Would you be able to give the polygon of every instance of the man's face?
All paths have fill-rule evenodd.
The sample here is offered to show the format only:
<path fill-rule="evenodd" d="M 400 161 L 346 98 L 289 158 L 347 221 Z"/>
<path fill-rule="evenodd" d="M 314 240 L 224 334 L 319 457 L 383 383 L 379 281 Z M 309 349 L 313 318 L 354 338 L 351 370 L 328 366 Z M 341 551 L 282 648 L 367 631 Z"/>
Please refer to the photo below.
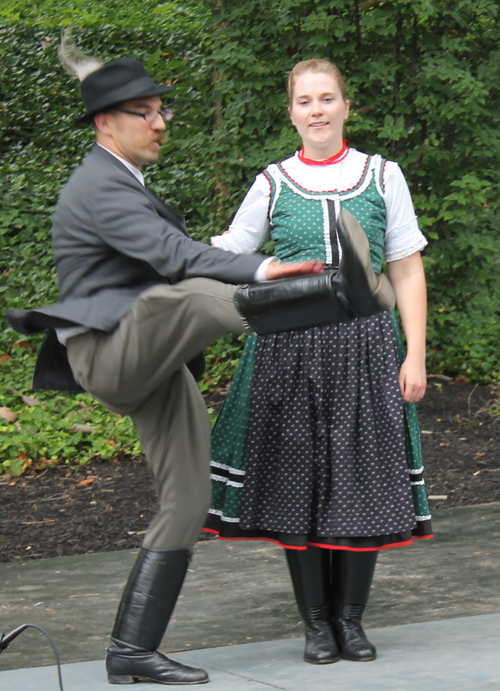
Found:
<path fill-rule="evenodd" d="M 140 115 L 123 112 L 128 111 L 145 114 L 149 113 L 149 117 L 153 116 L 153 111 L 158 112 L 162 105 L 160 98 L 156 96 L 148 98 L 135 100 L 120 104 L 117 109 L 98 115 L 96 121 L 99 141 L 134 165 L 139 168 L 148 163 L 156 161 L 159 155 L 161 145 L 165 140 L 165 123 L 159 112 L 150 123 Z M 102 140 L 99 136 L 99 131 L 105 135 L 106 141 Z"/>

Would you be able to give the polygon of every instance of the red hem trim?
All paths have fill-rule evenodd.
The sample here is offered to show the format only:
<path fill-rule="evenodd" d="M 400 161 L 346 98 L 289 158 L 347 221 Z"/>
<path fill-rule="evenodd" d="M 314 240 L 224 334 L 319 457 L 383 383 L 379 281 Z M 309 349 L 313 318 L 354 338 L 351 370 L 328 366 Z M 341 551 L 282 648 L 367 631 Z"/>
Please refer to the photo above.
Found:
<path fill-rule="evenodd" d="M 271 542 L 277 545 L 286 549 L 291 549 L 296 550 L 303 551 L 307 550 L 307 547 L 300 547 L 284 545 L 277 540 L 269 538 L 263 537 L 227 537 L 221 536 L 217 530 L 203 527 L 201 531 L 213 533 L 217 535 L 219 540 L 232 541 L 232 540 L 239 541 L 264 541 Z"/>
<path fill-rule="evenodd" d="M 385 185 L 386 187 L 385 178 L 385 171 L 387 162 L 385 159 L 382 168 L 382 176 L 381 174 L 382 188 L 383 192 L 385 192 Z"/>
<path fill-rule="evenodd" d="M 341 550 L 358 552 L 379 551 L 385 549 L 395 548 L 397 547 L 408 546 L 412 544 L 412 539 L 402 542 L 389 544 L 378 547 L 357 548 L 351 547 L 346 547 L 334 545 L 328 545 L 320 543 L 308 543 L 308 545 L 315 546 L 322 548 L 336 550 Z"/>
<path fill-rule="evenodd" d="M 316 160 L 305 157 L 304 152 L 304 147 L 301 148 L 298 153 L 298 157 L 300 161 L 307 165 L 314 166 L 322 166 L 334 164 L 339 162 L 343 160 L 346 156 L 349 150 L 346 140 L 343 140 L 343 147 L 338 153 L 331 157 L 326 159 L 320 160 Z"/>
<path fill-rule="evenodd" d="M 292 178 L 290 174 L 284 169 L 280 161 L 277 165 L 281 172 L 296 186 L 300 189 L 308 193 L 313 194 L 319 195 L 330 194 L 337 194 L 342 195 L 354 190 L 360 186 L 364 180 L 366 175 L 369 161 L 371 157 L 368 155 L 366 155 L 366 159 L 364 167 L 361 175 L 357 183 L 350 188 L 343 190 L 325 190 L 320 192 L 316 191 L 310 190 L 302 186 Z"/>
<path fill-rule="evenodd" d="M 370 547 L 364 548 L 346 547 L 335 545 L 328 545 L 320 543 L 307 542 L 308 545 L 315 546 L 326 549 L 360 552 L 377 551 L 411 545 L 414 539 L 431 539 L 433 535 L 427 536 L 413 536 L 411 540 L 384 545 L 380 547 Z M 305 551 L 308 547 L 301 547 L 286 545 L 275 539 L 263 537 L 223 537 L 217 530 L 204 527 L 202 531 L 211 533 L 217 535 L 218 539 L 228 541 L 234 540 L 239 541 L 264 541 L 271 542 L 285 549 L 289 549 L 301 551 Z"/>

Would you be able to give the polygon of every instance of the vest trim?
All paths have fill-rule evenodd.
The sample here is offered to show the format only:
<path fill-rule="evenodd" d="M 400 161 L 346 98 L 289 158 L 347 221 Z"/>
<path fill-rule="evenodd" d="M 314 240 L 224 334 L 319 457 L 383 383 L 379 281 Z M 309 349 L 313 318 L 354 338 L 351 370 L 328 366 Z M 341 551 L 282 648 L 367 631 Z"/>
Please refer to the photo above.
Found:
<path fill-rule="evenodd" d="M 286 183 L 290 186 L 292 185 L 296 187 L 298 192 L 308 199 L 311 195 L 314 199 L 322 195 L 345 195 L 353 192 L 357 192 L 359 188 L 364 186 L 365 180 L 373 166 L 374 159 L 378 159 L 382 160 L 380 156 L 376 155 L 371 157 L 366 155 L 365 163 L 360 177 L 356 183 L 351 187 L 344 190 L 336 190 L 314 191 L 303 187 L 295 180 L 284 169 L 281 162 L 277 164 L 273 164 L 266 169 L 270 172 L 272 168 L 277 168 Z"/>

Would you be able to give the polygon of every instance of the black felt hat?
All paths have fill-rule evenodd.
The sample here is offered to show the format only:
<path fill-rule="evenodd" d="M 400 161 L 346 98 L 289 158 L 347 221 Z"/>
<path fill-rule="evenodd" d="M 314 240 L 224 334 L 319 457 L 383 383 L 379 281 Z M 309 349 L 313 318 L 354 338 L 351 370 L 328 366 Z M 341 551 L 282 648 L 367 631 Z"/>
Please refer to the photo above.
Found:
<path fill-rule="evenodd" d="M 120 58 L 109 62 L 85 78 L 81 83 L 81 91 L 86 111 L 87 112 L 76 121 L 81 123 L 89 120 L 99 112 L 103 112 L 121 103 L 132 100 L 154 96 L 160 96 L 172 90 L 172 86 L 165 85 L 157 86 L 141 63 L 133 58 Z"/>

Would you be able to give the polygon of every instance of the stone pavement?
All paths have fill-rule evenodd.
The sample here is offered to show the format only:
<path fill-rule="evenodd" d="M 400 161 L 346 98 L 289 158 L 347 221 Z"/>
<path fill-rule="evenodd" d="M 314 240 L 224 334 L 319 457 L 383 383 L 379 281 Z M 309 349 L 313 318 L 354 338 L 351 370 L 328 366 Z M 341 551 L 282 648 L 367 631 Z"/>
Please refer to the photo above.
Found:
<path fill-rule="evenodd" d="M 211 683 L 201 688 L 211 691 L 268 691 L 275 688 L 284 691 L 496 691 L 500 688 L 500 663 L 498 649 L 500 634 L 500 614 L 494 614 L 369 630 L 369 637 L 379 649 L 379 659 L 366 664 L 341 661 L 333 665 L 311 666 L 302 661 L 303 639 L 291 639 L 193 651 L 172 655 L 177 660 L 204 668 L 209 672 Z M 16 670 L 0 674 L 0 689 L 7 691 L 58 691 L 56 667 L 43 667 L 32 670 Z M 65 691 L 109 691 L 113 688 L 107 684 L 103 661 L 71 664 L 63 667 L 63 679 Z M 147 683 L 140 683 L 133 686 L 133 691 L 152 691 L 161 687 Z"/>
<path fill-rule="evenodd" d="M 500 689 L 500 503 L 436 511 L 434 524 L 436 539 L 416 542 L 411 548 L 382 551 L 365 622 L 375 644 L 379 646 L 379 660 L 366 665 L 345 662 L 319 667 L 302 663 L 302 628 L 293 600 L 282 549 L 266 542 L 200 542 L 173 619 L 162 645 L 162 650 L 185 651 L 179 659 L 210 668 L 213 691 L 276 688 L 292 691 L 309 691 L 309 687 L 342 691 L 427 691 Z M 0 565 L 0 628 L 6 632 L 25 622 L 39 624 L 54 636 L 64 664 L 65 691 L 101 691 L 107 688 L 102 661 L 116 607 L 135 554 L 127 551 Z M 51 650 L 40 633 L 29 630 L 16 639 L 0 658 L 0 689 L 8 691 L 51 691 L 58 688 L 55 673 L 54 662 Z M 149 684 L 138 684 L 133 689 L 152 688 Z"/>

